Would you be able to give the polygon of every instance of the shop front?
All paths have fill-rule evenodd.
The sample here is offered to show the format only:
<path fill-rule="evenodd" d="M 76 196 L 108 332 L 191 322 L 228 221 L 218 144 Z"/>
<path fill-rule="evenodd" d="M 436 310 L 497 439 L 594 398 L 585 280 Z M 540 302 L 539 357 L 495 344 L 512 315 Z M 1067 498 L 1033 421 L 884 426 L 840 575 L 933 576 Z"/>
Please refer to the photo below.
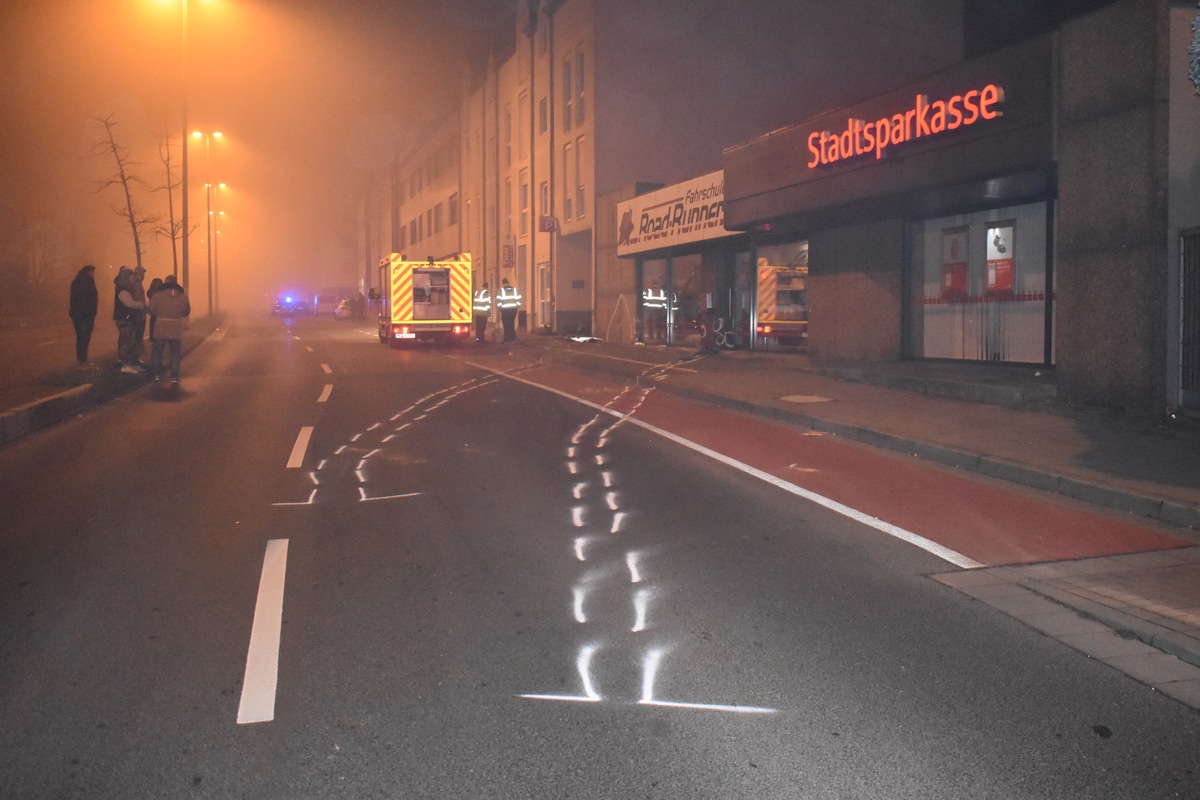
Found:
<path fill-rule="evenodd" d="M 638 343 L 686 346 L 733 347 L 748 340 L 750 296 L 746 290 L 750 280 L 749 236 L 724 228 L 724 177 L 719 171 L 640 195 L 618 204 L 616 217 L 619 222 L 617 255 L 634 263 Z"/>
<path fill-rule="evenodd" d="M 1052 40 L 1045 36 L 929 77 L 921 82 L 725 150 L 726 227 L 750 234 L 759 300 L 753 322 L 756 343 L 803 340 L 814 355 L 866 359 L 932 358 L 1047 364 L 1054 363 L 1052 231 L 1056 186 L 1052 128 Z"/>
<path fill-rule="evenodd" d="M 719 171 L 682 183 L 665 187 L 618 204 L 618 256 L 634 261 L 638 326 L 637 341 L 650 344 L 701 346 L 712 349 L 757 348 L 803 349 L 807 341 L 808 309 L 808 243 L 765 244 L 752 253 L 750 235 L 726 230 L 724 226 L 724 177 Z"/>

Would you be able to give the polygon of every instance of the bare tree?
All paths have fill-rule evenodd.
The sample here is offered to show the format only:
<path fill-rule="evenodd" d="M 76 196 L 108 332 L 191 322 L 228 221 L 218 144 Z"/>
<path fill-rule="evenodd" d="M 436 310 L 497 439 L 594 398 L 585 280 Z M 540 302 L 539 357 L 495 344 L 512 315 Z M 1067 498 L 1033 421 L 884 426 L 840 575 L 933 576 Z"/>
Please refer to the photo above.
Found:
<path fill-rule="evenodd" d="M 128 220 L 132 234 L 136 258 L 136 266 L 142 266 L 142 256 L 141 233 L 142 229 L 157 222 L 162 218 L 158 215 L 147 215 L 139 216 L 136 210 L 131 186 L 135 184 L 144 185 L 140 178 L 131 171 L 136 164 L 130 160 L 128 149 L 118 143 L 116 137 L 114 115 L 94 119 L 103 127 L 105 139 L 97 144 L 95 149 L 98 154 L 107 152 L 111 154 L 115 162 L 116 172 L 112 177 L 102 182 L 97 192 L 102 191 L 112 186 L 119 186 L 124 196 L 124 208 L 115 207 L 114 212 Z"/>
<path fill-rule="evenodd" d="M 184 228 L 184 221 L 176 219 L 173 201 L 174 194 L 176 187 L 180 186 L 181 181 L 175 181 L 173 177 L 170 146 L 171 142 L 169 135 L 163 135 L 158 139 L 159 149 L 159 156 L 165 169 L 166 181 L 165 186 L 158 187 L 155 191 L 167 191 L 168 216 L 165 224 L 156 225 L 153 231 L 156 236 L 169 238 L 171 242 L 173 265 L 172 273 L 178 276 L 179 272 L 179 262 L 177 245 Z"/>

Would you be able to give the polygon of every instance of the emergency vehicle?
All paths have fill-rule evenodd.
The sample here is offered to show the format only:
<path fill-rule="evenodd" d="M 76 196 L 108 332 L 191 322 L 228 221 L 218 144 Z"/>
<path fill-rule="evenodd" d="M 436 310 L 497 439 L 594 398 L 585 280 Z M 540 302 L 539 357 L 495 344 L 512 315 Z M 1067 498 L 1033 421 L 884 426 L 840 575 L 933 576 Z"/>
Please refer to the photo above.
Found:
<path fill-rule="evenodd" d="M 776 339 L 780 344 L 802 345 L 807 343 L 808 330 L 807 263 L 792 265 L 770 265 L 765 258 L 760 258 L 758 265 L 758 306 L 757 333 L 766 340 Z"/>
<path fill-rule="evenodd" d="M 470 254 L 462 253 L 453 261 L 408 261 L 400 253 L 394 253 L 380 261 L 380 284 L 382 291 L 378 333 L 380 341 L 395 346 L 412 341 L 466 342 L 472 333 L 472 268 Z"/>

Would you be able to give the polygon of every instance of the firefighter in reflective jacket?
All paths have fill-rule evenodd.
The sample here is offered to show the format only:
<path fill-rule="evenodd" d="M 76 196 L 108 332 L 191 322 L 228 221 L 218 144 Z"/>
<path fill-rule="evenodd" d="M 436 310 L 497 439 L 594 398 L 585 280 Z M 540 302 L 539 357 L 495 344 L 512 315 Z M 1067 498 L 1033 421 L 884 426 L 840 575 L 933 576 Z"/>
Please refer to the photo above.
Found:
<path fill-rule="evenodd" d="M 503 279 L 497 299 L 497 305 L 500 310 L 504 333 L 503 342 L 510 342 L 516 339 L 515 321 L 522 298 L 516 288 L 510 285 L 508 279 Z"/>
<path fill-rule="evenodd" d="M 656 283 L 643 291 L 642 304 L 645 314 L 645 322 L 650 340 L 661 340 L 665 338 L 667 319 L 667 293 Z"/>
<path fill-rule="evenodd" d="M 492 301 L 488 283 L 484 282 L 481 289 L 475 291 L 473 303 L 473 314 L 476 342 L 485 342 L 485 334 L 489 316 L 491 312 Z"/>

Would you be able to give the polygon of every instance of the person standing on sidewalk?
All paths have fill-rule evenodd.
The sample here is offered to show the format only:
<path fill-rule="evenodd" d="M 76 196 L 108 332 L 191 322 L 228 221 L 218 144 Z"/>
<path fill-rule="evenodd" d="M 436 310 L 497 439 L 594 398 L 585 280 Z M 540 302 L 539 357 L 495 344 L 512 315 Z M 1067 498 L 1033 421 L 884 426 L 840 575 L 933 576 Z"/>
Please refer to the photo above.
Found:
<path fill-rule="evenodd" d="M 515 320 L 521 303 L 522 297 L 516 288 L 511 285 L 506 277 L 502 282 L 497 300 L 497 304 L 500 310 L 504 333 L 503 342 L 511 342 L 516 340 Z"/>
<path fill-rule="evenodd" d="M 76 355 L 79 366 L 88 364 L 88 352 L 96 315 L 98 310 L 98 293 L 94 279 L 95 267 L 89 264 L 82 267 L 73 280 L 70 287 L 69 315 L 72 320 L 76 335 Z"/>
<path fill-rule="evenodd" d="M 118 341 L 117 345 L 118 357 L 122 372 L 129 374 L 136 374 L 146 371 L 138 362 L 135 346 L 137 331 L 137 315 L 144 312 L 144 304 L 134 299 L 131 288 L 133 280 L 133 271 L 122 265 L 114 281 L 114 293 L 113 318 L 118 330 Z"/>
<path fill-rule="evenodd" d="M 164 280 L 162 288 L 156 291 L 151 298 L 148 307 L 149 312 L 156 319 L 152 341 L 151 369 L 155 383 L 161 380 L 163 348 L 170 347 L 170 369 L 172 385 L 178 385 L 180 376 L 181 344 L 185 321 L 190 314 L 190 304 L 184 291 L 174 275 L 168 275 Z"/>
<path fill-rule="evenodd" d="M 145 308 L 147 299 L 146 292 L 143 282 L 146 272 L 145 268 L 140 265 L 133 270 L 133 275 L 130 285 L 130 291 L 133 299 L 141 304 L 141 308 L 135 316 L 134 357 L 135 365 L 145 372 L 145 366 L 142 360 L 147 324 L 147 315 Z"/>
<path fill-rule="evenodd" d="M 491 312 L 492 302 L 488 283 L 484 282 L 481 288 L 474 293 L 473 304 L 473 316 L 476 342 L 484 343 L 487 324 Z"/>

